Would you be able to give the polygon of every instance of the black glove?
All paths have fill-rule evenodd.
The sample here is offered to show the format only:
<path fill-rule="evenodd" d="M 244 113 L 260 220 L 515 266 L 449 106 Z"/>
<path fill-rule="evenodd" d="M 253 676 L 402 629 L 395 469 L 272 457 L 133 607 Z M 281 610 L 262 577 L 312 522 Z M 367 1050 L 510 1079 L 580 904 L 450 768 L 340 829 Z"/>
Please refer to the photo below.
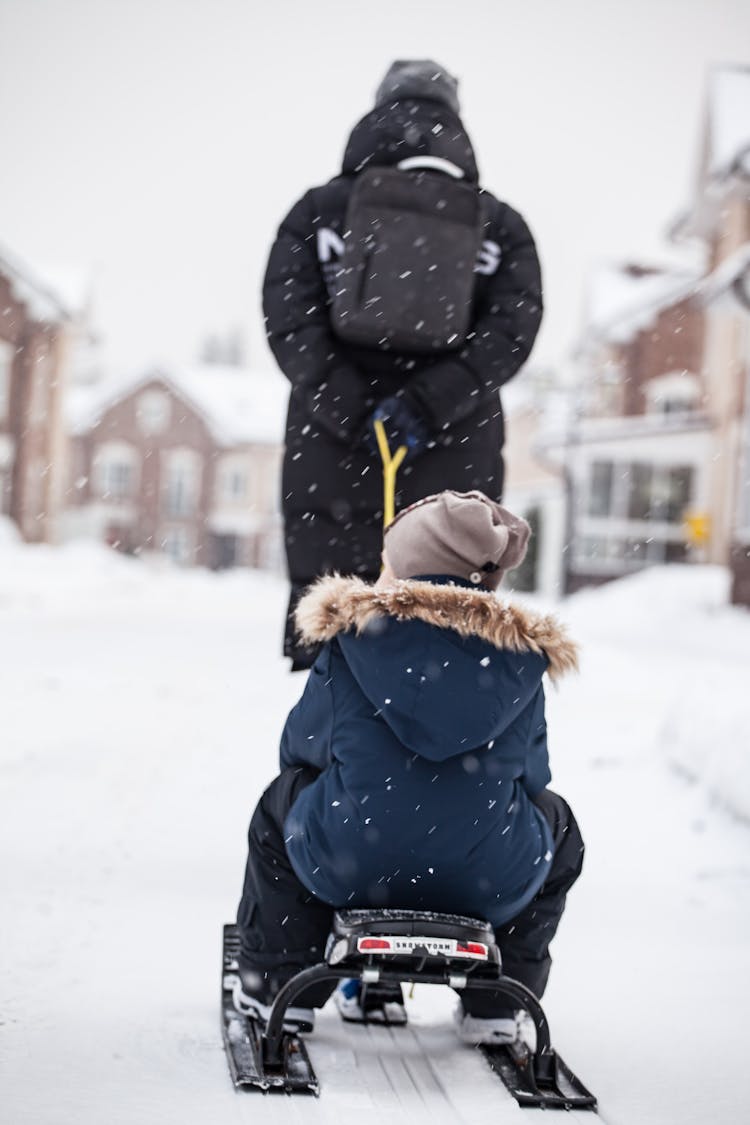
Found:
<path fill-rule="evenodd" d="M 409 456 L 413 458 L 424 452 L 430 440 L 428 428 L 415 403 L 406 395 L 388 397 L 380 402 L 369 419 L 364 436 L 365 443 L 371 452 L 377 452 L 378 448 L 373 423 L 378 420 L 383 422 L 390 449 L 393 453 L 400 446 L 406 446 Z"/>

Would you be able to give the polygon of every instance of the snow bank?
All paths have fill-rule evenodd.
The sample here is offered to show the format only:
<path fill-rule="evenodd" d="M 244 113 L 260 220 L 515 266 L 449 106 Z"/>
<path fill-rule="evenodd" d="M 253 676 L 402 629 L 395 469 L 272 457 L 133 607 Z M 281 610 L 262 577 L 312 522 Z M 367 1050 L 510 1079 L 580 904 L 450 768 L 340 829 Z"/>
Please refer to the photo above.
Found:
<path fill-rule="evenodd" d="M 581 592 L 566 603 L 564 615 L 584 641 L 584 666 L 586 641 L 604 641 L 627 658 L 634 672 L 646 665 L 654 678 L 648 698 L 633 698 L 633 707 L 652 708 L 655 752 L 663 755 L 677 771 L 705 785 L 710 793 L 743 819 L 750 820 L 750 757 L 747 752 L 750 725 L 750 612 L 728 605 L 728 572 L 719 567 L 668 566 L 648 570 L 598 589 Z"/>
<path fill-rule="evenodd" d="M 143 592 L 158 579 L 156 572 L 139 560 L 129 558 L 104 545 L 85 541 L 75 541 L 63 546 L 27 545 L 9 535 L 6 539 L 4 528 L 0 527 L 0 607 L 4 611 L 37 608 L 67 607 L 71 613 L 81 612 L 96 601 L 116 602 L 124 596 L 129 597 L 137 589 Z"/>
<path fill-rule="evenodd" d="M 21 543 L 21 537 L 17 525 L 8 517 L 4 516 L 0 516 L 0 550 L 10 545 L 17 545 Z"/>

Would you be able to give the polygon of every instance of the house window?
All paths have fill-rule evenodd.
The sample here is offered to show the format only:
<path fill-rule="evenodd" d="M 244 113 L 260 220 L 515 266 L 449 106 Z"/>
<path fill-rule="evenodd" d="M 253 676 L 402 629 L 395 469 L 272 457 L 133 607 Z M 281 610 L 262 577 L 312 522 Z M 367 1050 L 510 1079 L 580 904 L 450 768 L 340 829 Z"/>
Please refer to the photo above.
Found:
<path fill-rule="evenodd" d="M 701 389 L 699 379 L 693 374 L 687 371 L 675 371 L 650 379 L 646 386 L 647 409 L 650 414 L 659 414 L 670 415 L 687 413 L 696 409 L 699 403 Z"/>
<path fill-rule="evenodd" d="M 239 506 L 249 501 L 251 480 L 249 470 L 250 466 L 248 456 L 244 454 L 228 454 L 221 459 L 217 466 L 215 482 L 215 499 L 219 505 Z"/>
<path fill-rule="evenodd" d="M 664 562 L 669 563 L 684 563 L 688 557 L 688 551 L 686 542 L 673 542 L 667 541 L 664 546 Z"/>
<path fill-rule="evenodd" d="M 694 493 L 694 469 L 690 466 L 672 467 L 666 471 L 666 491 L 663 508 L 665 520 L 671 523 L 681 523 Z"/>
<path fill-rule="evenodd" d="M 103 487 L 104 491 L 115 498 L 121 499 L 130 495 L 132 487 L 132 470 L 130 465 L 120 462 L 112 462 L 105 465 Z"/>
<path fill-rule="evenodd" d="M 224 569 L 233 567 L 237 562 L 239 554 L 239 537 L 234 534 L 217 534 L 212 537 L 212 550 L 213 560 L 211 566 L 216 570 Z"/>
<path fill-rule="evenodd" d="M 649 520 L 652 516 L 652 499 L 654 476 L 654 468 L 649 464 L 635 463 L 630 466 L 627 515 L 629 519 L 638 520 Z"/>
<path fill-rule="evenodd" d="M 660 403 L 661 413 L 667 415 L 685 413 L 689 411 L 692 407 L 691 403 L 682 398 L 676 397 L 667 397 L 662 398 Z"/>
<path fill-rule="evenodd" d="M 595 517 L 604 517 L 610 514 L 612 502 L 613 474 L 614 466 L 612 462 L 599 461 L 593 463 L 591 467 L 588 510 L 589 515 Z"/>
<path fill-rule="evenodd" d="M 651 564 L 682 560 L 685 556 L 685 543 L 682 522 L 696 495 L 697 469 L 690 465 L 661 465 L 648 462 L 601 462 L 591 462 L 589 468 L 587 506 L 577 519 L 578 532 L 574 547 L 574 568 L 595 571 L 602 574 L 619 574 Z"/>
<path fill-rule="evenodd" d="M 580 560 L 587 561 L 599 561 L 607 557 L 607 540 L 605 537 L 589 536 L 583 536 L 579 542 L 577 554 Z"/>
<path fill-rule="evenodd" d="M 149 436 L 156 435 L 164 432 L 170 424 L 171 418 L 171 402 L 167 393 L 159 390 L 148 390 L 139 396 L 136 405 L 136 420 L 139 428 L 144 435 Z"/>
<path fill-rule="evenodd" d="M 163 552 L 177 564 L 184 565 L 192 561 L 193 549 L 192 537 L 187 528 L 182 527 L 168 528 L 164 533 L 161 542 Z"/>
<path fill-rule="evenodd" d="M 244 500 L 247 494 L 247 487 L 248 483 L 247 476 L 244 472 L 236 469 L 232 469 L 227 471 L 224 475 L 223 482 L 223 492 L 226 499 L 236 502 Z"/>
<path fill-rule="evenodd" d="M 166 515 L 172 518 L 187 518 L 193 516 L 197 509 L 200 491 L 201 469 L 201 457 L 190 449 L 168 451 L 163 457 L 163 509 Z"/>
<path fill-rule="evenodd" d="M 0 341 L 0 423 L 6 421 L 8 417 L 10 392 L 11 372 L 14 353 L 13 345 L 5 341 Z"/>
<path fill-rule="evenodd" d="M 638 537 L 628 538 L 624 541 L 623 550 L 624 557 L 627 561 L 635 563 L 644 563 L 649 557 L 649 548 L 650 544 L 648 538 Z"/>
<path fill-rule="evenodd" d="M 656 466 L 646 463 L 630 464 L 627 517 L 633 520 L 653 520 L 659 522 L 680 523 L 692 497 L 694 482 L 694 470 L 692 466 Z"/>
<path fill-rule="evenodd" d="M 124 500 L 132 498 L 136 494 L 138 474 L 138 454 L 135 448 L 124 442 L 109 442 L 97 447 L 94 456 L 94 478 L 97 494 L 104 500 Z"/>

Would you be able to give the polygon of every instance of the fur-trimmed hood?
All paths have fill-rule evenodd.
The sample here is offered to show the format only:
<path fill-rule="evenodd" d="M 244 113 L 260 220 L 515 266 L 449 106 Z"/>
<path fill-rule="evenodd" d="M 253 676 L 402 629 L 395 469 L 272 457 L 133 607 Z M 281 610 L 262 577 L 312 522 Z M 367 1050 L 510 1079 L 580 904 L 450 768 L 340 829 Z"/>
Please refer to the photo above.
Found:
<path fill-rule="evenodd" d="M 415 579 L 397 580 L 390 588 L 379 590 L 357 578 L 334 575 L 320 578 L 300 600 L 296 612 L 296 627 L 306 644 L 329 641 L 338 634 L 352 631 L 361 634 L 380 617 L 393 617 L 400 621 L 417 620 L 442 629 L 452 629 L 462 637 L 476 637 L 499 649 L 518 653 L 527 651 L 545 655 L 549 662 L 548 673 L 553 680 L 578 667 L 578 648 L 554 616 L 535 613 L 519 605 L 503 601 L 493 592 L 455 584 L 441 584 Z"/>

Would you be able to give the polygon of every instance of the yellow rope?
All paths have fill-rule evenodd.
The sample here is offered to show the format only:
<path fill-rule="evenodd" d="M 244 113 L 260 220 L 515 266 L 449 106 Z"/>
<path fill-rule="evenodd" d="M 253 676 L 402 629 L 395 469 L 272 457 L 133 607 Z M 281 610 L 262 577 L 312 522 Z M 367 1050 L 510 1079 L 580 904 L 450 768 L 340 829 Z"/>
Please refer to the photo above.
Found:
<path fill-rule="evenodd" d="M 407 447 L 403 445 L 398 447 L 392 456 L 390 451 L 383 421 L 378 418 L 374 423 L 374 427 L 379 450 L 383 465 L 384 489 L 384 530 L 393 521 L 395 514 L 395 495 L 397 471 L 407 453 Z"/>

